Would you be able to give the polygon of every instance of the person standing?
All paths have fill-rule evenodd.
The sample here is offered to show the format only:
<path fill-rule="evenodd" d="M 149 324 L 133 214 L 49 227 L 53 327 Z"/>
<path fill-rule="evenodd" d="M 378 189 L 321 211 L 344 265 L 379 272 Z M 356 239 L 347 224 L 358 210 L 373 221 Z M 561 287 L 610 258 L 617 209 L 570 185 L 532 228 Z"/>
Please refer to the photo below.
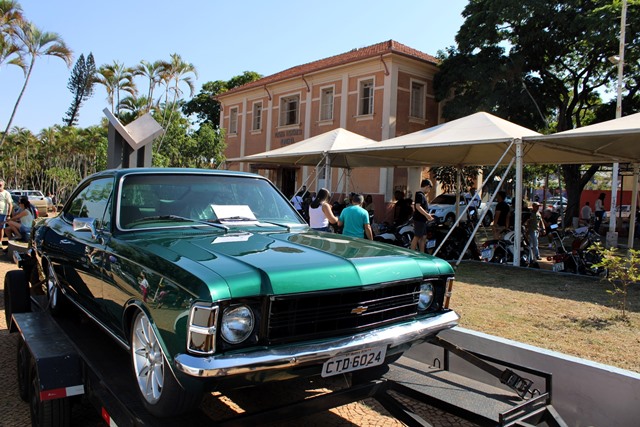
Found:
<path fill-rule="evenodd" d="M 500 237 L 500 233 L 507 227 L 507 223 L 509 218 L 510 210 L 509 204 L 506 201 L 506 193 L 503 191 L 499 191 L 496 197 L 498 201 L 495 210 L 495 214 L 492 226 L 493 230 L 494 238 L 498 239 Z"/>
<path fill-rule="evenodd" d="M 589 201 L 586 201 L 584 206 L 582 207 L 580 215 L 580 224 L 584 226 L 588 226 L 589 225 L 591 220 L 592 212 Z"/>
<path fill-rule="evenodd" d="M 373 240 L 373 235 L 369 220 L 368 212 L 362 207 L 365 198 L 360 194 L 354 194 L 351 198 L 351 204 L 341 211 L 338 221 L 338 226 L 343 227 L 343 231 L 342 234 L 354 237 L 363 238 L 365 237 L 370 240 Z"/>
<path fill-rule="evenodd" d="M 146 278 L 144 271 L 141 271 L 138 279 L 138 283 L 140 287 L 142 295 L 143 301 L 147 302 L 148 295 L 149 289 L 149 284 Z"/>
<path fill-rule="evenodd" d="M 332 208 L 328 201 L 331 197 L 330 193 L 327 189 L 323 188 L 318 191 L 316 198 L 309 204 L 309 223 L 311 228 L 318 231 L 325 231 L 329 232 L 330 230 L 329 224 L 338 224 L 338 218 L 333 213 Z"/>
<path fill-rule="evenodd" d="M 4 224 L 8 217 L 10 216 L 13 210 L 13 201 L 11 195 L 5 188 L 5 181 L 2 179 L 0 179 L 0 222 Z M 2 242 L 4 235 L 4 225 L 0 226 L 0 242 Z"/>
<path fill-rule="evenodd" d="M 539 211 L 539 203 L 533 201 L 530 216 L 526 223 L 526 228 L 533 259 L 537 260 L 541 260 L 539 249 L 539 236 L 541 231 L 546 231 L 546 226 Z"/>
<path fill-rule="evenodd" d="M 294 195 L 290 201 L 295 209 L 297 210 L 300 215 L 304 217 L 303 212 L 303 195 L 306 193 L 301 190 L 295 195 Z"/>
<path fill-rule="evenodd" d="M 600 227 L 605 213 L 604 206 L 604 201 L 606 196 L 605 193 L 600 193 L 599 197 L 595 202 L 595 214 L 594 212 L 595 220 L 594 229 L 596 233 L 600 234 Z"/>
<path fill-rule="evenodd" d="M 421 191 L 417 191 L 415 194 L 413 219 L 414 227 L 414 236 L 411 242 L 411 249 L 424 252 L 427 235 L 427 222 L 433 220 L 433 216 L 429 213 L 428 200 L 426 195 L 433 187 L 432 182 L 428 179 L 423 179 L 421 182 Z"/>

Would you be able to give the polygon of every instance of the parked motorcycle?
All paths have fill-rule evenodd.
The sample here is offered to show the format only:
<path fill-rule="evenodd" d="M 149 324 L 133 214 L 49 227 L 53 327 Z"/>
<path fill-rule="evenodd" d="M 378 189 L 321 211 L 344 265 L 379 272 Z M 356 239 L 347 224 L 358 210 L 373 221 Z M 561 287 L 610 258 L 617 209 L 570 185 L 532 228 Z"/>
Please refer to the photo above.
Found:
<path fill-rule="evenodd" d="M 471 238 L 474 227 L 473 221 L 461 221 L 442 245 L 442 243 L 450 229 L 442 225 L 437 225 L 430 223 L 427 228 L 427 233 L 426 252 L 434 255 L 436 248 L 441 247 L 435 255 L 446 260 L 458 260 L 470 238 L 472 239 L 462 258 L 472 260 L 479 260 L 481 255 L 474 238 Z"/>
<path fill-rule="evenodd" d="M 398 225 L 393 225 L 386 222 L 378 225 L 377 228 L 377 233 L 375 233 L 374 240 L 391 244 L 402 247 L 409 248 L 414 235 L 414 230 L 412 221 L 410 220 L 406 222 Z"/>
<path fill-rule="evenodd" d="M 601 260 L 601 256 L 592 248 L 593 244 L 601 240 L 599 235 L 590 227 L 581 227 L 571 231 L 566 232 L 560 229 L 557 224 L 553 224 L 549 233 L 552 244 L 555 250 L 555 254 L 547 258 L 549 261 L 553 261 L 552 270 L 555 271 L 597 276 L 606 276 L 608 272 L 604 267 L 595 267 Z M 569 238 L 573 239 L 570 246 L 565 245 L 565 240 Z"/>
<path fill-rule="evenodd" d="M 507 230 L 497 239 L 487 240 L 483 245 L 481 256 L 482 261 L 503 264 L 512 264 L 515 258 L 515 240 L 516 234 L 514 230 Z M 532 251 L 526 239 L 526 232 L 523 226 L 521 234 L 520 255 L 519 253 L 520 266 L 539 268 L 538 262 L 533 257 Z"/>

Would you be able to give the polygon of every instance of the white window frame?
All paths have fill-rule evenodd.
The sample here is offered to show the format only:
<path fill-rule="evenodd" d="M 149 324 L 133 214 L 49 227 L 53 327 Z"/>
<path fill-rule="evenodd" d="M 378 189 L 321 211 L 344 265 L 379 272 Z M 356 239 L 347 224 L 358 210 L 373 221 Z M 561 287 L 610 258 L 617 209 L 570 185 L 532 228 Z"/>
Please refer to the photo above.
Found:
<path fill-rule="evenodd" d="M 410 82 L 410 111 L 409 113 L 410 117 L 420 119 L 426 119 L 426 83 L 422 81 L 411 79 Z M 419 86 L 418 90 L 414 92 L 414 86 Z"/>
<path fill-rule="evenodd" d="M 280 110 L 279 113 L 279 125 L 281 127 L 298 125 L 300 122 L 300 103 L 301 99 L 300 94 L 292 94 L 288 95 L 282 96 L 281 95 L 279 105 Z M 292 102 L 295 102 L 296 108 L 291 110 L 290 106 Z"/>
<path fill-rule="evenodd" d="M 238 126 L 238 108 L 236 107 L 231 107 L 229 111 L 229 133 L 232 134 L 237 134 Z"/>
<path fill-rule="evenodd" d="M 253 103 L 252 108 L 252 131 L 258 131 L 262 130 L 262 112 L 263 110 L 262 105 L 262 101 L 258 101 Z"/>
<path fill-rule="evenodd" d="M 328 121 L 333 120 L 333 116 L 335 93 L 335 87 L 331 86 L 320 88 L 320 102 L 319 121 Z"/>
<path fill-rule="evenodd" d="M 358 90 L 358 115 L 362 116 L 373 115 L 374 113 L 374 104 L 375 96 L 374 98 L 375 88 L 375 80 L 372 76 L 371 78 L 363 79 L 359 81 Z"/>

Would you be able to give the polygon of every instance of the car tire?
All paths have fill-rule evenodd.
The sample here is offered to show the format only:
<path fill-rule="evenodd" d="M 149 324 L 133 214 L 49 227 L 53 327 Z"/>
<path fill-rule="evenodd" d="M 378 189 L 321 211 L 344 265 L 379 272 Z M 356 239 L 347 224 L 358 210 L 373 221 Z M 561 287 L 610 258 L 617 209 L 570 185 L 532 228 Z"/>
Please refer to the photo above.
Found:
<path fill-rule="evenodd" d="M 52 265 L 48 264 L 45 284 L 46 286 L 46 292 L 48 300 L 48 307 L 51 314 L 56 317 L 59 317 L 68 312 L 69 302 L 61 289 L 57 279 L 55 271 Z"/>
<path fill-rule="evenodd" d="M 18 330 L 12 320 L 12 315 L 15 313 L 31 312 L 31 303 L 29 291 L 29 284 L 25 273 L 21 270 L 13 270 L 6 273 L 4 281 L 4 298 L 5 318 L 7 326 L 10 332 L 14 332 Z"/>
<path fill-rule="evenodd" d="M 194 408 L 201 400 L 201 393 L 187 390 L 181 387 L 170 369 L 163 352 L 157 335 L 148 316 L 142 311 L 138 311 L 133 317 L 130 336 L 130 351 L 134 378 L 144 405 L 149 412 L 158 417 L 166 417 L 178 415 Z"/>

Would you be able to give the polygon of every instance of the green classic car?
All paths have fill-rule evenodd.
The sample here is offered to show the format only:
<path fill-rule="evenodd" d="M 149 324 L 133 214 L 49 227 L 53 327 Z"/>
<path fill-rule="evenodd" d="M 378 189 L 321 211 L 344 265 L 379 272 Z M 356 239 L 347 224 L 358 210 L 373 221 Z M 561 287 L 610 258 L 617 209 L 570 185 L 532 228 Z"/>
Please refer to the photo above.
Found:
<path fill-rule="evenodd" d="M 453 281 L 453 268 L 444 260 L 381 243 L 311 230 L 288 201 L 268 180 L 256 174 L 207 170 L 142 168 L 103 171 L 84 180 L 69 198 L 59 216 L 41 221 L 32 232 L 31 256 L 36 259 L 53 314 L 66 310 L 71 303 L 80 308 L 129 352 L 144 406 L 156 416 L 168 416 L 188 410 L 199 403 L 203 392 L 301 376 L 329 376 L 378 369 L 396 359 L 411 346 L 457 324 L 458 316 L 447 307 Z"/>

